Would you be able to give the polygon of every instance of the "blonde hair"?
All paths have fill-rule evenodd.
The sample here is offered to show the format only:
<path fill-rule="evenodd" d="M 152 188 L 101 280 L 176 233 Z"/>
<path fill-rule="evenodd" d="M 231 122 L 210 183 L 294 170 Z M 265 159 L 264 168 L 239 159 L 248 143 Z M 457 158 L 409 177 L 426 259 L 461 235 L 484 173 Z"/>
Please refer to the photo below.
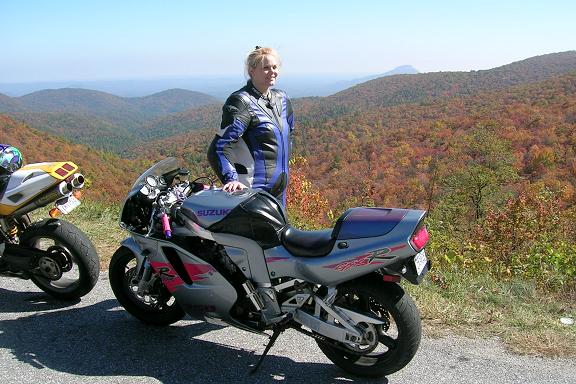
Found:
<path fill-rule="evenodd" d="M 245 69 L 246 75 L 250 78 L 249 70 L 256 68 L 260 64 L 261 64 L 263 60 L 266 55 L 270 55 L 275 57 L 277 61 L 279 66 L 281 65 L 280 58 L 276 50 L 272 48 L 256 46 L 255 49 L 250 52 L 247 57 L 245 63 Z"/>

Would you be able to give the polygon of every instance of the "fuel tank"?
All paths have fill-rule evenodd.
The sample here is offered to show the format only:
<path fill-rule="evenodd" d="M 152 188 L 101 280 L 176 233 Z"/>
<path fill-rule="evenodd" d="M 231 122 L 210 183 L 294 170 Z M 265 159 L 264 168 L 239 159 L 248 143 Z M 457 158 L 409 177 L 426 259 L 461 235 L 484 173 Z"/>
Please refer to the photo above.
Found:
<path fill-rule="evenodd" d="M 285 212 L 279 202 L 271 195 L 261 190 L 247 189 L 230 193 L 217 189 L 207 189 L 194 194 L 184 201 L 180 209 L 182 214 L 202 227 L 214 232 L 234 234 L 256 240 L 264 249 L 280 244 L 279 232 L 287 224 Z"/>

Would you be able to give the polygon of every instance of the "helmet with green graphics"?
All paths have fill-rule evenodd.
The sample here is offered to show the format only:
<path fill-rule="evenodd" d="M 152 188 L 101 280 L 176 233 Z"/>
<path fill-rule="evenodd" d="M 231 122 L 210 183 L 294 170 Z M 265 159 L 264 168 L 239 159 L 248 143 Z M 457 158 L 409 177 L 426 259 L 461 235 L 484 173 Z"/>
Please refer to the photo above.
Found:
<path fill-rule="evenodd" d="M 14 172 L 20 168 L 23 164 L 23 160 L 22 156 L 20 152 L 17 148 L 10 146 L 4 145 L 0 145 L 0 173 L 9 174 Z"/>

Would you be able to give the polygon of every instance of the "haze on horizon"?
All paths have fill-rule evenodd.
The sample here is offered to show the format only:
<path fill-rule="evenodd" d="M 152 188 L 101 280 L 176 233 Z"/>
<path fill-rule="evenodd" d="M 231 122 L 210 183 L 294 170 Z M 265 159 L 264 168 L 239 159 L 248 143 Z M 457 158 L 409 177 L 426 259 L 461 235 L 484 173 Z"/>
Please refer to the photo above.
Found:
<path fill-rule="evenodd" d="M 284 74 L 292 76 L 316 74 L 320 76 L 359 76 L 382 73 L 402 65 L 411 65 L 421 72 L 482 70 L 492 68 L 538 55 L 575 49 L 576 24 L 573 19 L 576 14 L 576 3 L 572 1 L 487 1 L 480 3 L 442 0 L 434 2 L 416 0 L 409 3 L 359 0 L 352 3 L 340 0 L 310 2 L 298 0 L 274 6 L 268 3 L 235 2 L 231 1 L 207 2 L 137 0 L 85 2 L 66 0 L 40 0 L 14 1 L 0 0 L 0 83 L 14 83 L 205 77 L 243 77 L 243 58 L 256 45 L 276 47 L 282 57 Z"/>

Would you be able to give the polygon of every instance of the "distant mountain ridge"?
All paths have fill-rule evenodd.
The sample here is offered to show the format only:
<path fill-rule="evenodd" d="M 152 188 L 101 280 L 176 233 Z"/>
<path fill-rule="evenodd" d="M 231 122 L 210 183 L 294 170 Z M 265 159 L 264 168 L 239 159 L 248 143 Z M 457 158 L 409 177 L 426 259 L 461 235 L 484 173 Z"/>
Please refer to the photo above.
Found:
<path fill-rule="evenodd" d="M 172 89 L 142 97 L 125 98 L 99 91 L 70 88 L 37 91 L 20 97 L 12 98 L 0 94 L 0 113 L 7 113 L 41 130 L 53 133 L 96 148 L 112 151 L 120 151 L 125 145 L 126 141 L 133 141 L 139 137 L 138 130 L 149 121 L 159 117 L 211 104 L 220 104 L 221 101 L 209 95 L 181 89 Z"/>
<path fill-rule="evenodd" d="M 379 78 L 396 75 L 416 74 L 421 73 L 417 69 L 410 65 L 402 65 L 382 74 L 379 74 L 368 76 L 353 80 L 354 83 L 358 84 L 362 83 Z"/>
<path fill-rule="evenodd" d="M 98 116 L 107 116 L 111 113 L 141 114 L 147 117 L 154 117 L 162 114 L 180 112 L 187 109 L 213 103 L 221 103 L 218 99 L 206 94 L 182 89 L 172 89 L 142 97 L 122 97 L 104 92 L 77 88 L 62 88 L 60 89 L 50 89 L 38 91 L 19 97 L 13 98 L 3 95 L 0 99 L 0 112 L 14 112 L 11 108 L 17 107 L 19 112 L 23 109 L 30 112 L 74 112 L 89 113 Z"/>
<path fill-rule="evenodd" d="M 492 90 L 544 80 L 556 76 L 576 72 L 576 51 L 565 52 L 541 55 L 488 70 L 465 72 L 443 72 L 397 75 L 378 78 L 358 85 L 324 98 L 303 98 L 308 109 L 304 119 L 313 118 L 319 115 L 332 117 L 358 110 L 380 106 L 390 106 L 408 103 L 417 103 L 428 102 L 440 98 L 471 95 L 476 92 Z"/>
<path fill-rule="evenodd" d="M 45 89 L 59 89 L 66 88 L 91 89 L 123 97 L 143 97 L 169 89 L 183 89 L 196 91 L 213 96 L 224 101 L 231 92 L 241 87 L 246 80 L 242 73 L 232 75 L 171 78 L 120 80 L 66 81 L 30 83 L 0 83 L 0 92 L 12 97 L 18 97 Z M 382 74 L 372 75 L 365 77 L 351 79 L 354 75 L 336 74 L 295 74 L 283 73 L 279 80 L 279 87 L 287 91 L 292 97 L 325 96 L 332 94 L 372 78 L 401 73 L 414 73 L 414 69 L 410 66 L 401 66 Z"/>

